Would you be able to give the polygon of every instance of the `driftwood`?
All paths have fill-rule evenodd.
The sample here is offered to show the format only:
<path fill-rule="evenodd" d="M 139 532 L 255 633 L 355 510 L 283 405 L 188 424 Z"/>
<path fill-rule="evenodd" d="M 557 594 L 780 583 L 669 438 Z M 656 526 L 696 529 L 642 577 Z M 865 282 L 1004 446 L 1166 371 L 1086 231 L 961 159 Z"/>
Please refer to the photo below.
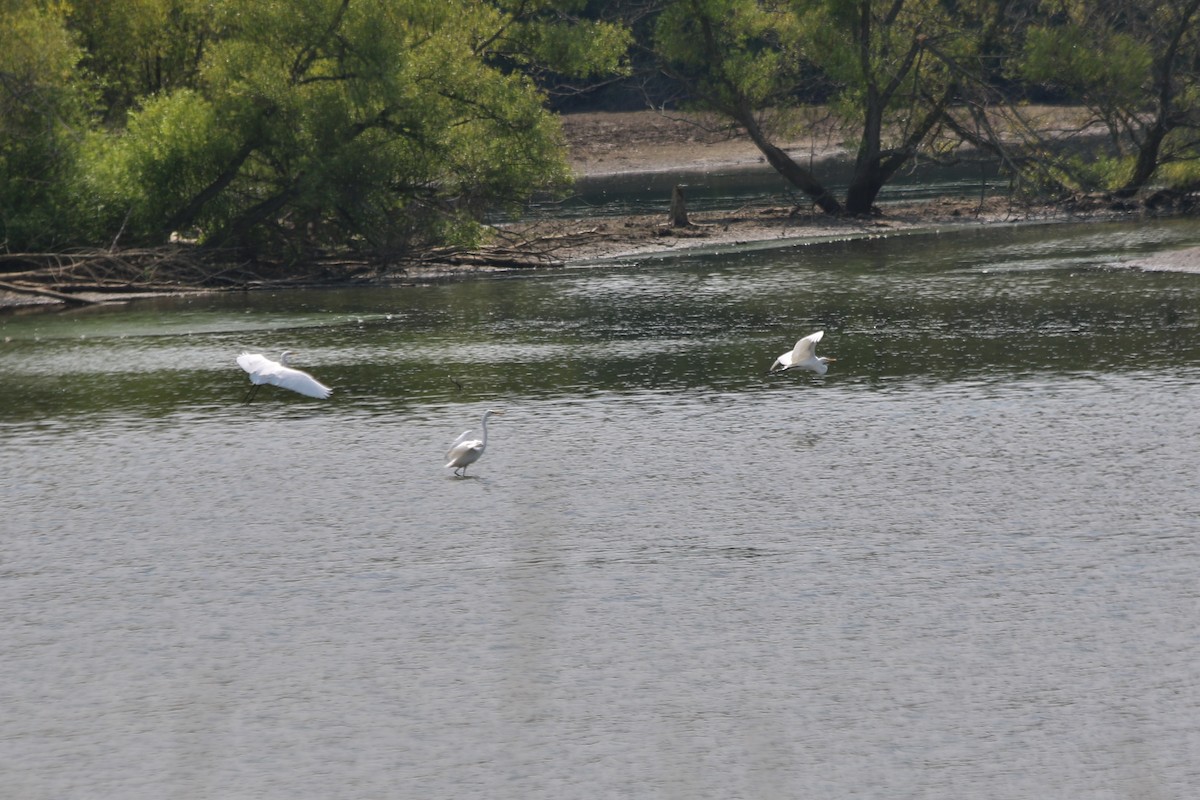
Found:
<path fill-rule="evenodd" d="M 562 232 L 529 236 L 499 231 L 496 244 L 478 249 L 440 248 L 388 258 L 379 256 L 358 258 L 348 253 L 311 253 L 301 264 L 238 260 L 234 253 L 177 242 L 157 248 L 116 250 L 82 250 L 59 253 L 0 253 L 0 291 L 45 297 L 77 307 L 105 302 L 103 296 L 194 291 L 208 289 L 256 289 L 331 285 L 377 275 L 391 267 L 405 273 L 404 264 L 422 267 L 441 265 L 453 267 L 506 270 L 562 265 L 563 260 L 554 255 L 588 237 L 595 230 Z"/>
<path fill-rule="evenodd" d="M 455 248 L 435 248 L 427 251 L 414 259 L 418 264 L 429 264 L 467 265 L 502 269 L 525 269 L 560 266 L 566 261 L 558 254 L 564 251 L 569 251 L 572 246 L 595 235 L 599 229 L 594 227 L 582 230 L 576 229 L 565 223 L 561 229 L 533 233 L 520 227 L 509 229 L 497 228 L 492 231 L 499 243 L 470 250 Z"/>
<path fill-rule="evenodd" d="M 119 250 L 84 250 L 59 253 L 0 253 L 0 287 L 9 291 L 44 296 L 76 305 L 83 305 L 99 301 L 78 296 L 80 294 L 137 293 L 159 291 L 178 291 L 219 286 L 245 285 L 261 278 L 245 264 L 221 262 L 221 253 L 191 246 L 175 244 L 160 248 Z"/>
<path fill-rule="evenodd" d="M 47 297 L 71 305 L 93 305 L 96 301 L 77 295 L 63 293 L 41 287 L 26 284 L 3 281 L 0 285 L 0 289 L 16 293 Z"/>
<path fill-rule="evenodd" d="M 69 285 L 80 282 L 99 284 L 120 283 L 130 285 L 159 282 L 175 283 L 184 276 L 193 277 L 211 269 L 213 262 L 207 254 L 192 248 L 180 246 L 170 246 L 162 248 L 119 250 L 84 250 L 59 253 L 16 253 L 0 254 L 0 276 L 11 279 L 16 278 Z"/>
<path fill-rule="evenodd" d="M 560 266 L 563 262 L 556 260 L 530 256 L 518 253 L 507 255 L 495 252 L 467 252 L 450 255 L 437 261 L 454 265 L 468 265 L 488 268 L 509 269 L 524 269 L 551 266 Z"/>

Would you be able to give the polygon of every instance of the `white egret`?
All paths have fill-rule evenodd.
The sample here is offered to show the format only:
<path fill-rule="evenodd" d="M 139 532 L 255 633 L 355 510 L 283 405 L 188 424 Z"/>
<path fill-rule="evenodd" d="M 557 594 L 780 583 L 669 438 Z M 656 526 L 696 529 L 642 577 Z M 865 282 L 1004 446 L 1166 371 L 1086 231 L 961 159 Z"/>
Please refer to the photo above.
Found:
<path fill-rule="evenodd" d="M 824 375 L 828 369 L 827 363 L 836 361 L 836 358 L 819 357 L 815 355 L 815 346 L 822 338 L 825 331 L 821 330 L 800 339 L 792 350 L 780 355 L 772 365 L 768 373 L 772 374 L 792 369 L 810 370 L 819 375 Z"/>
<path fill-rule="evenodd" d="M 472 438 L 473 430 L 468 430 L 462 433 L 451 445 L 446 455 L 447 461 L 445 468 L 453 468 L 455 475 L 465 477 L 467 467 L 478 460 L 483 455 L 487 442 L 487 423 L 490 416 L 495 415 L 503 415 L 502 411 L 488 410 L 483 413 L 481 424 L 482 430 L 482 439 Z"/>
<path fill-rule="evenodd" d="M 293 351 L 283 351 L 278 362 L 273 361 L 260 354 L 243 353 L 237 358 L 237 362 L 249 375 L 252 385 L 245 402 L 250 402 L 260 385 L 269 384 L 281 387 L 311 397 L 322 399 L 328 398 L 333 390 L 318 381 L 307 373 L 288 366 Z"/>

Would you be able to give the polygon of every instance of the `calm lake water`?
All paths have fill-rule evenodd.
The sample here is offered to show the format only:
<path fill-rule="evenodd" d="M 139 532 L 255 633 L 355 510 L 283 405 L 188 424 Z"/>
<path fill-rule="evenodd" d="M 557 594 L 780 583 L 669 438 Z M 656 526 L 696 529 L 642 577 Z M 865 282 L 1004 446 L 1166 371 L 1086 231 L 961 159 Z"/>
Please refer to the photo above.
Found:
<path fill-rule="evenodd" d="M 1200 782 L 1200 276 L 1130 271 L 1112 265 L 1155 250 L 1200 245 L 1200 224 L 1172 223 L 1004 228 L 712 253 L 436 286 L 147 301 L 111 309 L 0 318 L 0 795 L 25 800 L 207 798 L 490 800 L 912 798 L 997 800 L 1191 798 Z M 265 387 L 249 406 L 235 357 L 244 349 L 275 354 L 286 347 L 336 394 L 323 402 Z M 445 447 L 488 408 L 499 409 L 486 455 L 460 480 L 442 467 Z M 774 358 L 812 330 L 827 331 L 818 352 L 838 358 L 826 377 L 764 375 Z"/>

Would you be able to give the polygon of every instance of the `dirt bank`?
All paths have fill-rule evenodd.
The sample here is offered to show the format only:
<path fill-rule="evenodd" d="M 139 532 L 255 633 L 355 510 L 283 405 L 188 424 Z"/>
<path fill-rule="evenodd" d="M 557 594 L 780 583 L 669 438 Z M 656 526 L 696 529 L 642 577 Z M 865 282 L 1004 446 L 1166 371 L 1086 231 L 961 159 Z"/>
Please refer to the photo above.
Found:
<path fill-rule="evenodd" d="M 875 219 L 833 218 L 817 212 L 777 206 L 689 214 L 690 226 L 681 228 L 670 227 L 665 206 L 662 214 L 588 218 L 516 224 L 504 227 L 505 234 L 527 242 L 524 249 L 545 259 L 547 263 L 583 263 L 606 259 L 620 259 L 669 253 L 691 248 L 707 248 L 753 243 L 816 240 L 875 236 L 956 226 L 1024 222 L 1050 219 L 1048 211 L 1017 206 L 999 197 L 984 202 L 949 199 L 893 207 Z M 1077 214 L 1076 218 L 1097 219 L 1102 213 L 1099 209 Z M 1054 218 L 1068 219 L 1062 213 Z"/>
<path fill-rule="evenodd" d="M 707 247 L 746 243 L 877 235 L 934 228 L 974 225 L 1137 218 L 1143 212 L 1114 208 L 1102 199 L 1083 199 L 1060 206 L 1029 206 L 1004 197 L 981 201 L 952 198 L 885 207 L 879 216 L 868 219 L 836 219 L 808 208 L 768 207 L 690 214 L 694 227 L 672 229 L 668 224 L 669 198 L 664 197 L 662 214 L 588 218 L 507 226 L 506 233 L 526 238 L 529 250 L 554 261 L 577 261 L 644 256 L 695 247 Z M 763 163 L 765 159 L 747 136 L 709 115 L 644 111 L 621 113 L 583 113 L 563 117 L 572 168 L 581 177 L 620 173 L 717 169 Z M 776 143 L 800 161 L 846 153 L 837 129 L 828 118 L 814 117 L 795 129 L 800 132 L 780 138 Z M 1030 119 L 1041 120 L 1044 130 L 1074 122 L 1058 108 L 1027 108 Z M 1166 260 L 1146 259 L 1135 264 L 1142 268 L 1181 269 L 1181 263 L 1200 263 L 1200 259 L 1173 254 Z"/>
<path fill-rule="evenodd" d="M 584 113 L 566 115 L 561 119 L 568 143 L 570 164 L 577 177 L 636 172 L 651 172 L 725 167 L 766 162 L 760 152 L 744 133 L 713 115 L 679 112 L 662 113 L 649 110 L 640 112 Z M 845 150 L 830 119 L 815 116 L 803 126 L 804 132 L 785 136 L 776 143 L 796 159 L 835 155 Z"/>

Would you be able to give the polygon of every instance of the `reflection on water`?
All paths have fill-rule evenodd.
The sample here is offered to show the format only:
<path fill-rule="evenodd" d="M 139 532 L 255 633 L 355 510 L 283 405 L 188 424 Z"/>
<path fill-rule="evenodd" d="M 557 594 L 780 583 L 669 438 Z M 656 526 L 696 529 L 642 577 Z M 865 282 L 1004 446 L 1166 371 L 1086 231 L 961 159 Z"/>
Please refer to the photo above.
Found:
<path fill-rule="evenodd" d="M 629 797 L 1184 797 L 1200 782 L 1196 688 L 1200 489 L 1195 430 L 1200 426 L 1200 283 L 1194 275 L 1142 274 L 1108 266 L 1154 248 L 1196 244 L 1200 230 L 1178 224 L 1020 228 L 723 253 L 419 288 L 233 296 L 133 304 L 130 308 L 0 319 L 0 605 L 1 778 L 12 797 L 562 798 Z M 283 350 L 337 392 L 328 403 L 276 391 L 241 405 L 247 380 L 232 360 L 242 350 Z M 444 448 L 487 407 L 501 407 L 486 455 L 461 481 L 442 468 Z M 826 377 L 764 375 L 773 357 L 818 327 L 837 362 Z"/>

